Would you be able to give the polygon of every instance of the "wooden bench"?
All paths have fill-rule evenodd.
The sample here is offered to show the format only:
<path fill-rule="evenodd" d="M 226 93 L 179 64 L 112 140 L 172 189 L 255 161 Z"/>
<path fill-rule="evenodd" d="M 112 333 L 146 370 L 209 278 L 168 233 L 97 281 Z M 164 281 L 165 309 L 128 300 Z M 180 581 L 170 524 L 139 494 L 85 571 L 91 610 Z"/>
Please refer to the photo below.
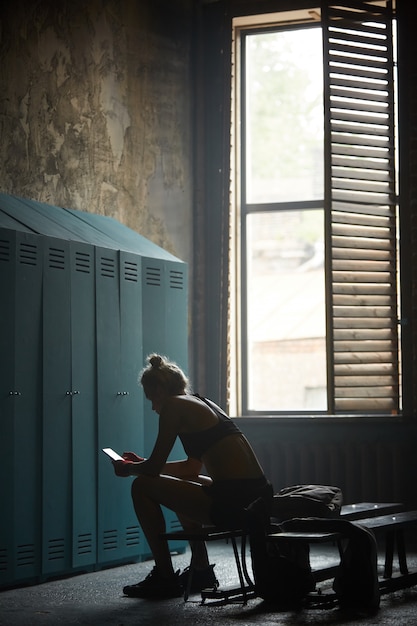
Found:
<path fill-rule="evenodd" d="M 385 515 L 378 515 L 374 517 L 355 519 L 354 522 L 373 531 L 376 536 L 383 534 L 385 541 L 385 555 L 384 578 L 378 582 L 382 593 L 417 585 L 417 572 L 410 573 L 408 569 L 404 532 L 410 529 L 414 530 L 417 526 L 417 510 L 413 511 L 402 511 Z M 292 541 L 310 544 L 331 542 L 339 545 L 344 536 L 339 532 L 309 532 L 304 530 L 299 532 L 290 531 L 268 534 L 268 540 L 278 543 Z M 339 566 L 315 571 L 312 576 L 317 583 L 334 576 Z M 400 576 L 393 577 L 393 558 L 396 545 L 400 571 Z M 308 526 L 307 518 L 302 525 Z"/>
<path fill-rule="evenodd" d="M 181 540 L 210 542 L 224 540 L 231 541 L 239 581 L 239 585 L 216 589 L 207 589 L 202 592 L 202 600 L 213 599 L 224 601 L 242 599 L 245 604 L 250 597 L 255 597 L 254 584 L 247 570 L 246 557 L 246 533 L 242 530 L 223 530 L 214 526 L 205 528 L 195 533 L 190 533 L 183 530 L 165 533 L 164 538 L 168 540 Z M 374 515 L 399 511 L 404 507 L 401 503 L 382 503 L 362 502 L 353 504 L 344 505 L 341 510 L 341 516 L 345 519 L 357 519 L 361 517 L 370 517 Z M 320 543 L 331 541 L 330 536 L 320 536 L 316 534 L 314 538 L 310 535 L 311 542 Z M 188 600 L 192 579 L 192 567 L 190 567 L 190 574 L 187 587 L 184 591 L 184 601 Z M 326 576 L 322 569 L 317 575 L 320 580 L 326 579 L 321 577 Z M 237 545 L 237 538 L 241 541 L 240 552 Z M 337 537 L 333 537 L 333 541 L 337 541 Z"/>
<path fill-rule="evenodd" d="M 382 503 L 370 502 L 360 502 L 341 506 L 340 517 L 335 517 L 348 521 L 357 521 L 359 524 L 363 520 L 382 515 L 400 512 L 404 510 L 404 504 L 397 502 L 386 502 Z M 309 541 L 305 540 L 306 543 L 314 544 L 327 543 L 332 543 L 338 546 L 339 557 L 342 553 L 341 536 L 337 533 L 308 533 Z M 339 565 L 333 567 L 329 567 L 317 570 L 313 573 L 313 577 L 317 583 L 327 579 L 336 574 Z M 284 536 L 289 540 L 301 541 L 305 538 L 303 533 L 289 533 Z M 279 533 L 280 537 L 284 537 L 283 533 Z M 276 535 L 273 532 L 271 536 Z"/>
<path fill-rule="evenodd" d="M 342 505 L 340 514 L 341 518 L 350 520 L 350 521 L 373 517 L 403 511 L 405 507 L 402 503 L 385 503 L 363 502 L 358 503 Z"/>
<path fill-rule="evenodd" d="M 409 577 L 410 575 L 408 569 L 404 533 L 408 529 L 413 529 L 417 527 L 417 510 L 413 511 L 405 511 L 387 515 L 383 515 L 363 520 L 359 520 L 359 524 L 373 531 L 377 537 L 382 532 L 385 537 L 385 556 L 384 579 L 392 579 L 394 550 L 396 546 L 400 571 L 404 583 L 408 586 L 413 586 L 408 584 L 414 579 Z"/>

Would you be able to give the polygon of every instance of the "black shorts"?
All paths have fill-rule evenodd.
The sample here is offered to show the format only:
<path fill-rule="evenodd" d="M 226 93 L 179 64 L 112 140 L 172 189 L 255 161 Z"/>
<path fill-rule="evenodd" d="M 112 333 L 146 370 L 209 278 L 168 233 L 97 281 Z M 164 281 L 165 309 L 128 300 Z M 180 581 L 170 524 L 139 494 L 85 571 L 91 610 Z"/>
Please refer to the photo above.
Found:
<path fill-rule="evenodd" d="M 245 523 L 246 515 L 245 511 L 246 507 L 259 498 L 272 499 L 273 493 L 273 489 L 271 484 L 263 475 L 262 477 L 251 479 L 235 479 L 215 481 L 210 486 L 203 486 L 204 491 L 211 497 L 212 501 L 210 516 L 213 523 L 217 526 L 228 529 L 239 528 Z"/>

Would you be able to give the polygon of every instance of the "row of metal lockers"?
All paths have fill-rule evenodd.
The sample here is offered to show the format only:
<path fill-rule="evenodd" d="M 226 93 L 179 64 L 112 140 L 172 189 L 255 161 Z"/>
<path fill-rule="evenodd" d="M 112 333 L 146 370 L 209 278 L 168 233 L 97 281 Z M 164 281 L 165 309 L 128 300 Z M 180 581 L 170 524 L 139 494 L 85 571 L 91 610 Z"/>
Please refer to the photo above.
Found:
<path fill-rule="evenodd" d="M 156 436 L 157 420 L 137 381 L 148 353 L 161 352 L 187 368 L 187 265 L 167 255 L 147 257 L 135 253 L 4 228 L 0 228 L 0 449 L 2 513 L 0 517 L 0 586 L 40 580 L 67 573 L 147 558 L 149 551 L 133 511 L 130 495 L 131 479 L 116 478 L 110 461 L 100 450 L 109 446 L 120 452 L 130 450 L 148 456 Z M 166 510 L 167 527 L 172 530 L 179 525 L 175 515 Z M 178 445 L 170 458 L 182 458 L 184 450 Z"/>

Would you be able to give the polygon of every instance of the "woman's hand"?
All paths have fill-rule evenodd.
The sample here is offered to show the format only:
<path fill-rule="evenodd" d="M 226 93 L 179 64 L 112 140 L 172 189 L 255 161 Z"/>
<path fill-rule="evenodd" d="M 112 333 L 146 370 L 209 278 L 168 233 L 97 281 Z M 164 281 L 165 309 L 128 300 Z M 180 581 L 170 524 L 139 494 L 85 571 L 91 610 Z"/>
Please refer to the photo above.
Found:
<path fill-rule="evenodd" d="M 120 477 L 127 477 L 131 475 L 134 464 L 134 462 L 130 460 L 116 460 L 112 461 L 114 469 L 116 475 Z"/>
<path fill-rule="evenodd" d="M 136 453 L 132 452 L 124 452 L 122 455 L 123 459 L 130 461 L 137 462 L 141 462 L 145 460 L 145 458 L 138 456 Z"/>

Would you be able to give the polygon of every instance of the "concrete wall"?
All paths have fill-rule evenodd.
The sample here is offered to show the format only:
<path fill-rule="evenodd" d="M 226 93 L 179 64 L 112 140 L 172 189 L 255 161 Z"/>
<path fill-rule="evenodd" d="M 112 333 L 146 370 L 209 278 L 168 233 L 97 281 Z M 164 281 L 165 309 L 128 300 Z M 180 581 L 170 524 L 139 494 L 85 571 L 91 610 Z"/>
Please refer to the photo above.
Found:
<path fill-rule="evenodd" d="M 190 91 L 190 66 L 191 0 L 80 0 L 56 2 L 48 0 L 18 0 L 1 4 L 0 13 L 0 191 L 66 207 L 100 213 L 114 217 L 185 261 L 191 262 L 192 209 Z"/>

